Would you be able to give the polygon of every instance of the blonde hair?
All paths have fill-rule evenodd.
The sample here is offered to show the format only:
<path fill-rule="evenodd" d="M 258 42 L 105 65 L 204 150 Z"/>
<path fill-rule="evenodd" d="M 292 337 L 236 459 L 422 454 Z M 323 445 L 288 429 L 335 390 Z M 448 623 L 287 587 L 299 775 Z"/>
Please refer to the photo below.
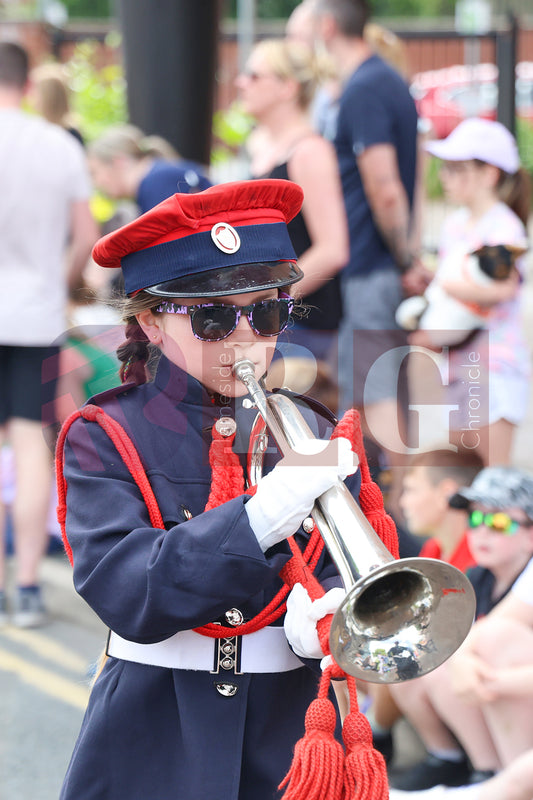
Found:
<path fill-rule="evenodd" d="M 320 82 L 332 75 L 327 72 L 326 66 L 307 43 L 292 39 L 272 39 L 264 39 L 255 46 L 254 51 L 262 57 L 275 75 L 282 80 L 291 80 L 296 81 L 299 87 L 298 94 L 298 105 L 305 110 L 310 106 Z"/>
<path fill-rule="evenodd" d="M 376 53 L 393 67 L 407 80 L 410 78 L 410 71 L 405 43 L 394 33 L 390 30 L 374 22 L 369 22 L 365 25 L 364 32 L 364 38 Z"/>
<path fill-rule="evenodd" d="M 88 147 L 88 154 L 106 163 L 110 163 L 117 157 L 126 156 L 136 161 L 149 157 L 162 158 L 166 160 L 179 159 L 179 154 L 165 138 L 158 136 L 146 136 L 140 128 L 130 124 L 124 124 L 110 127 L 99 137 L 91 142 Z"/>

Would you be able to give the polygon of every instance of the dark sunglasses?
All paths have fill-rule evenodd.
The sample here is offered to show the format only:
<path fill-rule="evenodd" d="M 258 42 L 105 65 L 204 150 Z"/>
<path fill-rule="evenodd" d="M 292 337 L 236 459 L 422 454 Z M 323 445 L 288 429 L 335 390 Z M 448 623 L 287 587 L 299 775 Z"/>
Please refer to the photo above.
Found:
<path fill-rule="evenodd" d="M 293 297 L 285 296 L 264 300 L 245 306 L 228 305 L 213 303 L 186 306 L 165 301 L 155 309 L 159 312 L 190 315 L 193 336 L 201 341 L 212 342 L 220 341 L 231 335 L 235 330 L 242 314 L 246 316 L 251 327 L 257 335 L 268 337 L 277 335 L 287 328 L 294 305 Z"/>
<path fill-rule="evenodd" d="M 485 513 L 478 509 L 470 511 L 468 519 L 468 526 L 474 529 L 483 525 L 496 532 L 506 535 L 513 535 L 521 526 L 530 527 L 532 523 L 528 522 L 521 522 L 513 519 L 505 512 L 501 511 Z"/>

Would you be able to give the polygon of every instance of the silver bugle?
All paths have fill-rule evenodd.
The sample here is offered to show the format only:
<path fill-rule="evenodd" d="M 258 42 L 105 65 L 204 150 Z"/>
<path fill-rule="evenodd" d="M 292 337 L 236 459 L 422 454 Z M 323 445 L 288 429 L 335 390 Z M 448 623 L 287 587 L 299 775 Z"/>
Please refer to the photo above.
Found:
<path fill-rule="evenodd" d="M 472 625 L 475 611 L 475 596 L 471 583 L 461 571 L 443 561 L 416 557 L 395 560 L 368 521 L 345 484 L 340 480 L 316 499 L 312 515 L 347 592 L 346 598 L 336 612 L 331 625 L 329 644 L 334 659 L 346 673 L 366 681 L 378 683 L 395 683 L 424 675 L 439 666 L 461 645 Z M 246 387 L 259 413 L 282 455 L 298 450 L 298 442 L 315 437 L 295 403 L 283 394 L 266 395 L 256 377 L 253 362 L 242 360 L 234 364 L 233 373 Z"/>

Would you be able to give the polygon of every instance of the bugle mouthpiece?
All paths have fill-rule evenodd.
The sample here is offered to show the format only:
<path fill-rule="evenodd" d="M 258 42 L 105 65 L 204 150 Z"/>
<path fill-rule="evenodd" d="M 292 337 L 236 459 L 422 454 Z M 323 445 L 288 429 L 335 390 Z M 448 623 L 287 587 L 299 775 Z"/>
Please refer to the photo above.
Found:
<path fill-rule="evenodd" d="M 237 362 L 233 365 L 233 373 L 238 380 L 244 381 L 245 377 L 251 376 L 255 378 L 255 365 L 251 361 L 247 359 L 242 360 Z"/>

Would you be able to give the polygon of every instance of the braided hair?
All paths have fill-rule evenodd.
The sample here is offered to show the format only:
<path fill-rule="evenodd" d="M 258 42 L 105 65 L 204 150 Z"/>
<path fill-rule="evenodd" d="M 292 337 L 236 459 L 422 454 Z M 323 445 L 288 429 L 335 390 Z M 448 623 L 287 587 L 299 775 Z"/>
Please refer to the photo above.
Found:
<path fill-rule="evenodd" d="M 122 363 L 119 373 L 122 382 L 132 381 L 139 385 L 151 379 L 154 365 L 159 358 L 160 350 L 151 343 L 136 319 L 136 315 L 145 310 L 150 310 L 155 314 L 159 313 L 154 309 L 162 302 L 160 298 L 142 291 L 131 297 L 121 297 L 119 303 L 125 328 L 125 341 L 117 348 L 117 357 Z"/>

